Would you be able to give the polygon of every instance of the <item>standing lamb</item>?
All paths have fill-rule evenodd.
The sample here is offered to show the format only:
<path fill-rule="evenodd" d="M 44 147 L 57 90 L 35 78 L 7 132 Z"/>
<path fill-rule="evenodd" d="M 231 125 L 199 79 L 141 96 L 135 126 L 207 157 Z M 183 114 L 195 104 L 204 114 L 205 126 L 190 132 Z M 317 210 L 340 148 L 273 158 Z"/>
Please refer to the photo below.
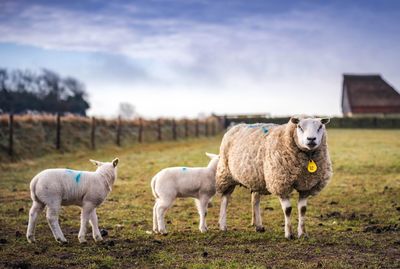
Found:
<path fill-rule="evenodd" d="M 299 215 L 298 232 L 298 237 L 306 236 L 304 220 L 306 211 L 307 199 L 310 195 L 315 195 L 323 189 L 329 181 L 332 175 L 332 167 L 328 151 L 325 124 L 329 122 L 329 118 L 304 118 L 292 117 L 288 123 L 283 125 L 263 124 L 240 124 L 232 128 L 224 135 L 220 149 L 220 160 L 218 164 L 216 176 L 216 187 L 218 192 L 222 194 L 219 224 L 221 230 L 226 230 L 226 212 L 229 199 L 237 184 L 249 188 L 252 192 L 253 220 L 257 230 L 263 230 L 260 212 L 260 194 L 274 194 L 278 196 L 285 216 L 285 238 L 293 238 L 290 217 L 292 210 L 289 196 L 294 189 L 299 192 L 298 211 Z"/>
<path fill-rule="evenodd" d="M 153 210 L 153 231 L 156 233 L 167 234 L 164 221 L 164 217 L 167 210 L 170 208 L 177 197 L 190 197 L 195 198 L 196 205 L 200 216 L 199 230 L 203 233 L 207 231 L 207 227 L 205 218 L 207 213 L 207 206 L 211 199 L 216 194 L 215 183 L 215 176 L 217 164 L 218 164 L 219 156 L 215 154 L 205 153 L 211 159 L 207 167 L 196 167 L 192 168 L 182 167 L 174 167 L 163 169 L 154 176 L 151 182 L 151 186 L 153 194 L 156 200 Z"/>
<path fill-rule="evenodd" d="M 67 169 L 48 169 L 41 172 L 34 177 L 30 184 L 31 198 L 34 201 L 29 213 L 29 222 L 27 230 L 27 240 L 31 243 L 35 241 L 35 228 L 39 214 L 47 205 L 47 210 L 46 215 L 49 225 L 56 240 L 61 243 L 66 243 L 67 241 L 62 232 L 58 220 L 59 211 L 62 205 L 77 205 L 81 207 L 81 224 L 78 238 L 80 243 L 86 242 L 85 238 L 88 220 L 92 227 L 93 237 L 95 241 L 101 241 L 102 237 L 99 230 L 96 209 L 105 199 L 112 187 L 117 177 L 117 171 L 118 157 L 111 162 L 102 163 L 98 161 L 90 160 L 97 168 L 95 172 L 82 171 L 78 171 Z"/>

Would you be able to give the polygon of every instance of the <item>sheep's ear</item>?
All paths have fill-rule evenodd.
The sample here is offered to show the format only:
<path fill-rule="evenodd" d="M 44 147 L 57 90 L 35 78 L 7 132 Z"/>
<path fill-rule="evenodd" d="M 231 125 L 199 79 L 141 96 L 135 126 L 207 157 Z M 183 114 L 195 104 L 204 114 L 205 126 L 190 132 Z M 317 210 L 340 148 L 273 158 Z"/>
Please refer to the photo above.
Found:
<path fill-rule="evenodd" d="M 321 120 L 320 120 L 322 124 L 328 124 L 330 122 L 330 118 L 321 118 Z"/>
<path fill-rule="evenodd" d="M 112 161 L 113 166 L 116 167 L 118 164 L 119 160 L 120 159 L 116 158 Z"/>
<path fill-rule="evenodd" d="M 219 155 L 211 153 L 206 152 L 205 155 L 206 153 L 206 157 L 207 156 L 211 159 L 218 158 L 219 156 Z"/>
<path fill-rule="evenodd" d="M 297 117 L 291 117 L 290 121 L 294 124 L 298 124 L 300 121 L 301 120 Z"/>
<path fill-rule="evenodd" d="M 101 164 L 101 162 L 94 160 L 90 159 L 89 161 L 93 164 L 97 166 L 100 166 Z"/>

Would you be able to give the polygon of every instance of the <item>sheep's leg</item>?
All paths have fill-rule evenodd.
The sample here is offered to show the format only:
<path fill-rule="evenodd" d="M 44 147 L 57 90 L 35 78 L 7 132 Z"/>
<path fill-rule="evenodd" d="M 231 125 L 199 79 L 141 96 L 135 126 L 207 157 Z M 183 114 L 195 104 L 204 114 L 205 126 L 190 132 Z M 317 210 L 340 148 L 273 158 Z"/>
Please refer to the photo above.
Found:
<path fill-rule="evenodd" d="M 88 222 L 91 216 L 91 214 L 94 208 L 96 208 L 92 205 L 87 203 L 85 204 L 83 204 L 81 211 L 81 221 L 80 230 L 78 234 L 78 239 L 80 243 L 85 243 L 86 241 L 85 237 L 86 235 Z"/>
<path fill-rule="evenodd" d="M 305 228 L 305 217 L 307 206 L 307 197 L 305 197 L 300 194 L 298 202 L 298 217 L 299 215 L 298 224 L 298 236 L 299 238 L 303 237 L 307 237 L 306 231 Z"/>
<path fill-rule="evenodd" d="M 207 231 L 206 218 L 205 220 L 207 213 L 207 207 L 209 200 L 209 198 L 207 197 L 202 197 L 198 200 L 199 199 L 195 199 L 196 204 L 200 218 L 199 228 L 200 232 L 204 233 L 205 232 Z"/>
<path fill-rule="evenodd" d="M 157 215 L 157 205 L 158 199 L 157 199 L 154 205 L 153 210 L 153 231 L 154 233 L 158 233 Z"/>
<path fill-rule="evenodd" d="M 282 209 L 284 213 L 285 219 L 285 237 L 288 239 L 293 239 L 292 231 L 291 218 L 290 220 L 291 212 L 292 209 L 291 204 L 289 198 L 284 198 L 280 197 L 280 201 Z"/>
<path fill-rule="evenodd" d="M 62 243 L 66 243 L 67 241 L 63 234 L 58 221 L 58 217 L 60 208 L 60 204 L 54 204 L 52 205 L 47 205 L 47 209 L 46 216 L 48 222 L 54 237 L 58 242 Z"/>
<path fill-rule="evenodd" d="M 92 232 L 93 238 L 96 242 L 100 241 L 104 240 L 103 239 L 100 232 L 98 225 L 98 219 L 96 211 L 96 208 L 94 208 L 91 213 L 89 221 L 92 227 Z"/>
<path fill-rule="evenodd" d="M 221 203 L 219 220 L 219 224 L 220 230 L 225 231 L 227 231 L 226 216 L 227 218 L 227 208 L 231 195 L 231 193 L 226 193 L 228 194 L 223 194 L 221 198 Z"/>
<path fill-rule="evenodd" d="M 45 205 L 39 202 L 35 201 L 33 201 L 33 204 L 29 212 L 29 219 L 26 237 L 27 237 L 28 242 L 31 243 L 35 242 L 35 231 L 37 220 L 38 215 L 43 211 Z"/>
<path fill-rule="evenodd" d="M 165 226 L 165 222 L 164 220 L 165 214 L 168 209 L 172 204 L 173 201 L 168 201 L 159 199 L 157 203 L 156 214 L 157 212 L 157 220 L 158 230 L 161 234 L 165 235 L 168 233 Z"/>
<path fill-rule="evenodd" d="M 262 221 L 260 209 L 260 203 L 261 195 L 257 192 L 252 192 L 252 226 L 255 226 L 257 232 L 264 232 L 265 230 L 264 226 L 262 225 Z"/>

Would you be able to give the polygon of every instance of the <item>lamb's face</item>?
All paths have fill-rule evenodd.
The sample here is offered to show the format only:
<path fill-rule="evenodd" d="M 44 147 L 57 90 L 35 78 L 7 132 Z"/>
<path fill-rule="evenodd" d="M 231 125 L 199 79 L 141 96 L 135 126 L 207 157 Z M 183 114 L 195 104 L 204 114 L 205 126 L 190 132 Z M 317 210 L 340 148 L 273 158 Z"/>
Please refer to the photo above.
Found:
<path fill-rule="evenodd" d="M 309 150 L 313 150 L 317 149 L 320 145 L 323 137 L 325 133 L 325 124 L 329 123 L 329 118 L 309 118 L 301 119 L 293 117 L 291 120 L 292 123 L 296 124 L 296 130 L 295 130 L 297 137 L 297 142 L 300 147 Z"/>

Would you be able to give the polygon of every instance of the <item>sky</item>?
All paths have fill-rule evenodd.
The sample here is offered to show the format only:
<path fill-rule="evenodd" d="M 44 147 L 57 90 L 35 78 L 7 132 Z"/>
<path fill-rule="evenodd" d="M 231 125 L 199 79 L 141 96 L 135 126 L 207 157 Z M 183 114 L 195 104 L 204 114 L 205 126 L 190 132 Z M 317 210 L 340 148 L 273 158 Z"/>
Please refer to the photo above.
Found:
<path fill-rule="evenodd" d="M 396 89 L 400 90 L 400 1 L 360 1 L 265 1 L 212 0 L 80 1 L 16 1 L 0 0 L 0 67 L 36 70 L 46 68 L 57 72 L 62 76 L 72 76 L 85 84 L 91 106 L 88 115 L 116 117 L 120 102 L 132 103 L 139 114 L 145 117 L 195 117 L 200 114 L 259 114 L 268 113 L 274 116 L 299 114 L 318 115 L 341 115 L 341 86 L 343 73 L 367 74 L 378 73 Z"/>

